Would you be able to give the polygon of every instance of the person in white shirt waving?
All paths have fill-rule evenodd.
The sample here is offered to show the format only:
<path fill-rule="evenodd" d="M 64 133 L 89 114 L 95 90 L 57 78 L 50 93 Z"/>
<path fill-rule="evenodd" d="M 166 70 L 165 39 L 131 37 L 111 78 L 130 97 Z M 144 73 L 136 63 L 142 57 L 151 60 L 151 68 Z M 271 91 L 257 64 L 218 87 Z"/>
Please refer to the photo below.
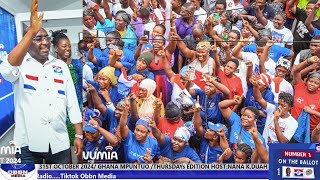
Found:
<path fill-rule="evenodd" d="M 67 64 L 61 60 L 55 58 L 49 54 L 50 44 L 51 39 L 42 27 L 43 12 L 38 17 L 38 0 L 32 0 L 30 23 L 30 27 L 25 30 L 24 36 L 17 46 L 12 51 L 9 55 L 7 62 L 2 63 L 1 72 L 4 78 L 12 83 L 15 96 L 15 123 L 14 142 L 16 146 L 21 148 L 21 153 L 16 154 L 16 157 L 21 159 L 21 164 L 37 164 L 48 163 L 63 164 L 68 163 L 70 156 L 70 144 L 66 124 L 67 114 L 75 127 L 76 135 L 74 142 L 74 150 L 77 156 L 81 156 L 83 144 L 81 139 L 83 138 L 81 124 L 82 120 L 73 83 Z"/>
<path fill-rule="evenodd" d="M 278 105 L 278 109 L 276 109 L 276 106 L 264 100 L 258 88 L 258 81 L 252 80 L 252 84 L 254 85 L 254 97 L 261 107 L 266 111 L 267 115 L 265 126 L 263 133 L 263 136 L 266 141 L 268 145 L 272 143 L 288 143 L 293 136 L 298 126 L 298 122 L 291 116 L 290 112 L 293 105 L 294 100 L 292 95 L 288 93 L 283 92 L 279 94 Z"/>

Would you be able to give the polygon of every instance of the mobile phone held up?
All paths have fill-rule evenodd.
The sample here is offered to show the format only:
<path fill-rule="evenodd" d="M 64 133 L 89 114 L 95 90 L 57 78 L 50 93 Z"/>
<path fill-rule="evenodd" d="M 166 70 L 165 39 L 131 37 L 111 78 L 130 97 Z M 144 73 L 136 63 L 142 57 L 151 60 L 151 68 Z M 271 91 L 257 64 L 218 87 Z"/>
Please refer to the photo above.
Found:
<path fill-rule="evenodd" d="M 150 31 L 144 30 L 144 35 L 143 33 L 144 37 L 146 37 L 148 40 L 149 38 Z"/>
<path fill-rule="evenodd" d="M 219 13 L 213 13 L 213 20 L 215 21 L 219 21 L 220 18 Z"/>

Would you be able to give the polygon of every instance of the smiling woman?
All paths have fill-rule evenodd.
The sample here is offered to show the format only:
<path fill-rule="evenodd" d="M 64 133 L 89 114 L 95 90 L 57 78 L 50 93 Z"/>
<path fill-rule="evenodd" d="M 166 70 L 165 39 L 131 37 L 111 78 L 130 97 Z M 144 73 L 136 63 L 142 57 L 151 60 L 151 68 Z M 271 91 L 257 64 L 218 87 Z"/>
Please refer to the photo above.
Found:
<path fill-rule="evenodd" d="M 60 31 L 56 31 L 52 32 L 52 42 L 55 50 L 55 57 L 64 61 L 68 65 L 73 82 L 74 85 L 76 90 L 79 107 L 82 108 L 82 71 L 83 67 L 81 61 L 78 59 L 71 59 L 71 44 L 69 39 L 65 34 Z M 41 42 L 45 39 L 44 38 L 43 36 Z M 47 39 L 49 38 L 49 40 L 51 39 L 47 35 Z"/>

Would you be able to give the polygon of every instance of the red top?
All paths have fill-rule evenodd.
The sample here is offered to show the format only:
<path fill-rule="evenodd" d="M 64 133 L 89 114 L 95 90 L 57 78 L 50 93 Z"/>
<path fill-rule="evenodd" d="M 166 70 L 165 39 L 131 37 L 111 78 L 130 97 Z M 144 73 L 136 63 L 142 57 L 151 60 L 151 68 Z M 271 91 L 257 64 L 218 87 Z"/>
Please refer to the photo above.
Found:
<path fill-rule="evenodd" d="M 227 77 L 224 72 L 220 69 L 218 74 L 217 77 L 219 77 L 221 79 L 221 83 L 227 87 L 230 91 L 230 99 L 233 99 L 234 95 L 242 96 L 243 92 L 243 89 L 241 79 L 237 76 L 235 74 L 233 78 L 231 78 Z"/>
<path fill-rule="evenodd" d="M 159 122 L 157 126 L 158 128 L 161 132 L 162 133 L 170 137 L 171 138 L 173 138 L 175 132 L 177 128 L 178 128 L 184 125 L 184 122 L 180 119 L 181 120 L 177 123 L 173 123 L 175 124 L 169 122 L 166 118 L 162 118 L 162 116 L 159 120 Z"/>
<path fill-rule="evenodd" d="M 298 118 L 304 107 L 304 106 L 308 106 L 317 111 L 320 112 L 320 94 L 318 90 L 316 94 L 310 94 L 308 91 L 306 86 L 304 82 L 302 81 L 294 86 L 295 91 L 294 98 L 294 106 L 291 111 L 292 115 L 295 119 L 299 119 Z M 312 133 L 312 132 L 317 125 L 319 121 L 319 118 L 314 115 L 311 115 L 310 118 L 310 133 Z"/>

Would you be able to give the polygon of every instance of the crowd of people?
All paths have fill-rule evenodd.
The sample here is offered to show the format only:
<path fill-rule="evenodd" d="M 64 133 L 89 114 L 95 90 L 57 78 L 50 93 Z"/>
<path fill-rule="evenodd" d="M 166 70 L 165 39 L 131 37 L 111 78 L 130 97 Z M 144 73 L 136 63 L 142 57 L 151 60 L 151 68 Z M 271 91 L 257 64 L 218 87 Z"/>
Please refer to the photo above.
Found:
<path fill-rule="evenodd" d="M 119 2 L 95 0 L 83 0 L 83 19 L 82 38 L 77 45 L 82 55 L 80 59 L 71 59 L 70 39 L 61 32 L 54 32 L 51 38 L 41 26 L 42 16 L 37 15 L 37 0 L 33 0 L 31 19 L 31 25 L 25 32 L 23 39 L 9 55 L 8 61 L 2 64 L 9 66 L 2 71 L 4 78 L 13 83 L 16 99 L 24 99 L 16 102 L 16 122 L 15 141 L 34 157 L 36 163 L 39 158 L 49 158 L 46 163 L 62 163 L 61 159 L 52 157 L 70 156 L 69 142 L 61 140 L 68 134 L 65 126 L 67 117 L 75 128 L 76 133 L 74 143 L 78 161 L 82 162 L 82 152 L 98 153 L 111 150 L 117 152 L 118 158 L 111 162 L 126 163 L 269 163 L 268 153 L 270 145 L 274 143 L 320 143 L 320 29 L 319 12 L 320 0 L 309 0 L 306 4 L 295 0 L 284 1 L 280 0 L 190 0 L 120 0 Z M 110 162 L 110 159 L 85 159 L 84 163 Z M 54 57 L 49 54 L 50 40 L 56 53 Z M 38 104 L 31 103 L 34 97 L 44 103 Z M 70 158 L 64 158 L 64 163 L 70 162 Z"/>

